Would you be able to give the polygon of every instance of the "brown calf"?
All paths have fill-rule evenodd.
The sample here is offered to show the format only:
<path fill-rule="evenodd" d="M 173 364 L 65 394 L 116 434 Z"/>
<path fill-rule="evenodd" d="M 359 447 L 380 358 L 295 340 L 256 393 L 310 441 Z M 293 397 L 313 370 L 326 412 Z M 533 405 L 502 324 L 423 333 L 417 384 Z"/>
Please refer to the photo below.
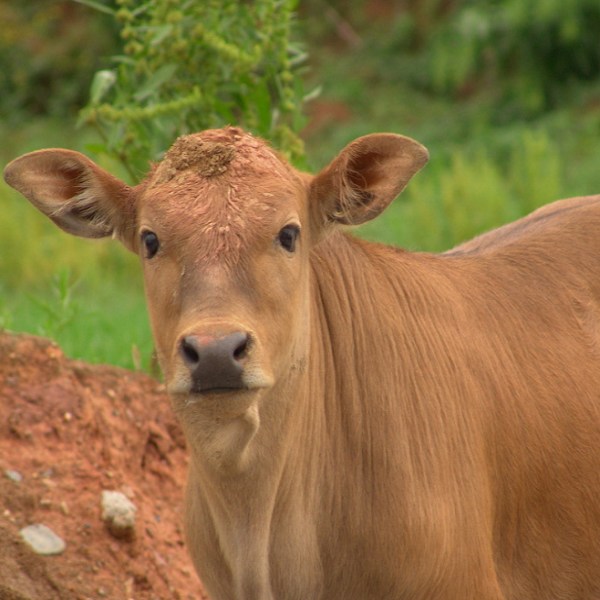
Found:
<path fill-rule="evenodd" d="M 189 550 L 213 600 L 523 600 L 600 598 L 600 196 L 561 201 L 442 255 L 412 253 L 358 240 L 340 230 L 342 225 L 360 223 L 379 215 L 427 160 L 427 152 L 413 140 L 387 133 L 357 139 L 315 177 L 298 173 L 263 143 L 238 129 L 228 128 L 180 138 L 142 184 L 131 189 L 76 152 L 50 149 L 25 155 L 7 166 L 5 179 L 67 232 L 86 237 L 115 236 L 140 256 L 156 347 L 173 404 L 185 431 L 191 454 L 186 516 Z"/>

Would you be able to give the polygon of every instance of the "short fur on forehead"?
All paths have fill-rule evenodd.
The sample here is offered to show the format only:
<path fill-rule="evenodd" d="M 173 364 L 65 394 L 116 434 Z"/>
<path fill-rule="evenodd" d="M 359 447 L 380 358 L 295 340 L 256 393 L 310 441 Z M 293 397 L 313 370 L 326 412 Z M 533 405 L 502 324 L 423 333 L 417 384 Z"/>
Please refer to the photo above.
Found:
<path fill-rule="evenodd" d="M 262 140 L 237 128 L 229 127 L 221 130 L 210 130 L 178 138 L 156 169 L 150 174 L 145 186 L 145 197 L 149 212 L 158 216 L 164 229 L 178 232 L 179 240 L 197 240 L 198 244 L 193 244 L 195 261 L 205 263 L 223 262 L 235 265 L 249 247 L 252 237 L 271 223 L 283 198 L 292 196 L 301 184 L 299 174 Z"/>

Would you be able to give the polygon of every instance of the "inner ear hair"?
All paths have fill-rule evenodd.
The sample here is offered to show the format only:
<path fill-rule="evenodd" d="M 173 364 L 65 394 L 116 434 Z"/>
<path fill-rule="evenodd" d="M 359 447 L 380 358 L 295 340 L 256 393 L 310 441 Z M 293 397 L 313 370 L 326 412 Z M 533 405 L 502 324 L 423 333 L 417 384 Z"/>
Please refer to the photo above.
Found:
<path fill-rule="evenodd" d="M 324 169 L 313 180 L 312 190 L 325 224 L 332 223 L 351 225 L 361 224 L 372 219 L 381 213 L 404 188 L 413 175 L 427 162 L 428 154 L 426 149 L 416 141 L 404 136 L 383 133 L 364 136 L 352 142 Z"/>
<path fill-rule="evenodd" d="M 330 219 L 335 222 L 352 225 L 354 221 L 353 213 L 358 210 L 365 219 L 369 218 L 372 211 L 374 217 L 377 212 L 377 207 L 372 206 L 376 195 L 374 191 L 382 176 L 378 162 L 378 152 L 368 152 L 350 156 L 344 169 L 340 171 L 339 194 L 334 209 L 330 215 Z"/>

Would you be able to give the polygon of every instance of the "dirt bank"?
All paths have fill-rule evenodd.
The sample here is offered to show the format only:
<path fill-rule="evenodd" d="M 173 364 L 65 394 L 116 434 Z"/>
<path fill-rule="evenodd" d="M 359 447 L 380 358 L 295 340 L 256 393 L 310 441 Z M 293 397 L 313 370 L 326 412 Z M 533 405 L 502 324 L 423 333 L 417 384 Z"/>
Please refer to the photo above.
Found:
<path fill-rule="evenodd" d="M 185 550 L 182 532 L 182 500 L 187 460 L 184 440 L 161 384 L 148 377 L 113 367 L 95 366 L 66 359 L 61 350 L 49 340 L 29 336 L 0 333 L 0 600 L 76 600 L 99 599 L 122 600 L 198 600 L 206 598 Z M 101 520 L 101 490 L 115 490 L 124 493 L 137 507 L 134 539 L 129 541 L 114 539 Z M 33 553 L 20 539 L 20 529 L 35 522 L 46 525 L 66 542 L 66 549 L 61 555 L 41 556 Z"/>

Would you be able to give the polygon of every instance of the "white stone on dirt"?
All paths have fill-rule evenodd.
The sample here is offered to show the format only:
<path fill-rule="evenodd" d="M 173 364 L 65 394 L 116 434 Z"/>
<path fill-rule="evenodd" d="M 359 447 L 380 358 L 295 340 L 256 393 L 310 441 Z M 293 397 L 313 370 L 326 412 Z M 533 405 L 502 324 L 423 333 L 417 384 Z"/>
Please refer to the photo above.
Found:
<path fill-rule="evenodd" d="M 20 472 L 10 469 L 6 469 L 5 472 L 6 477 L 12 481 L 16 483 L 20 483 L 22 481 L 23 477 Z"/>
<path fill-rule="evenodd" d="M 23 539 L 32 549 L 36 553 L 42 555 L 56 555 L 64 552 L 66 545 L 64 541 L 48 527 L 42 524 L 32 524 L 20 530 L 20 534 Z"/>
<path fill-rule="evenodd" d="M 135 530 L 135 519 L 137 508 L 122 492 L 103 490 L 101 503 L 102 507 L 102 518 L 108 530 L 115 538 L 131 540 L 134 536 Z"/>

